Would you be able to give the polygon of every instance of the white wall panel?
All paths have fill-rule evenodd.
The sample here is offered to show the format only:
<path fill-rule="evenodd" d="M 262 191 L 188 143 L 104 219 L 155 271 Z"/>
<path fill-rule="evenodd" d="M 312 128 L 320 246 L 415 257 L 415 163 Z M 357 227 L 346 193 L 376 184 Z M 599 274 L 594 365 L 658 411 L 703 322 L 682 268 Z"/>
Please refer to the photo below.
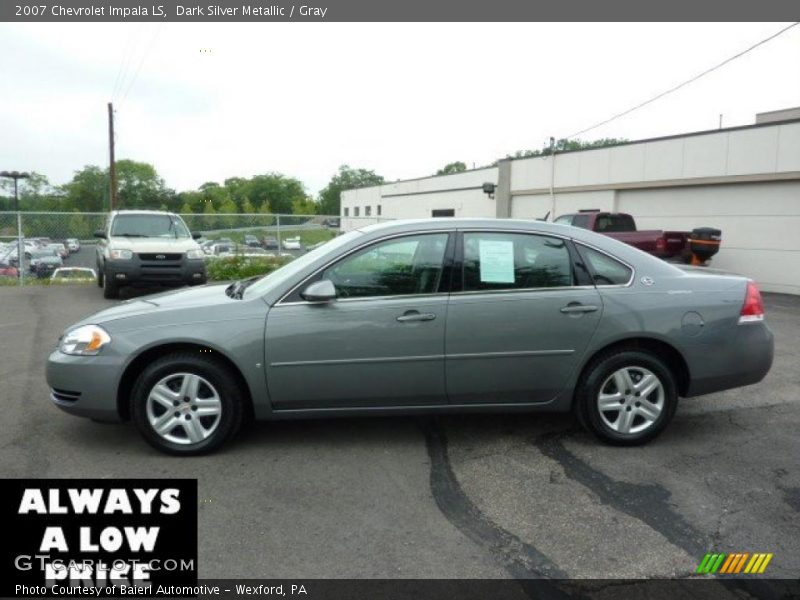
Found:
<path fill-rule="evenodd" d="M 779 131 L 776 169 L 780 172 L 789 171 L 800 171 L 800 123 L 794 123 L 779 126 Z"/>
<path fill-rule="evenodd" d="M 725 175 L 726 169 L 728 138 L 728 132 L 718 134 L 684 137 L 683 163 L 682 176 L 686 178 L 699 177 L 711 177 Z"/>
<path fill-rule="evenodd" d="M 775 127 L 767 127 L 740 131 L 729 137 L 728 153 L 726 175 L 740 175 L 754 173 L 772 173 L 776 171 L 777 148 L 779 128 Z"/>

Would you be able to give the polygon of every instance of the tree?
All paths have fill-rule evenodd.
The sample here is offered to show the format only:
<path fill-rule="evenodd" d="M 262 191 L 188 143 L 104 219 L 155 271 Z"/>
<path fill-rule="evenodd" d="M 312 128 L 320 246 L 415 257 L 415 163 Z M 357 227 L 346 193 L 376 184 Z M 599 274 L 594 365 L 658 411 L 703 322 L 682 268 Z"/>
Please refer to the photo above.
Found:
<path fill-rule="evenodd" d="M 299 198 L 294 200 L 292 204 L 292 213 L 298 215 L 312 215 L 316 214 L 317 205 L 312 198 L 307 197 L 301 199 Z"/>
<path fill-rule="evenodd" d="M 355 169 L 343 164 L 324 189 L 320 192 L 317 206 L 319 214 L 332 215 L 339 215 L 341 208 L 341 191 L 383 184 L 385 179 L 373 171 L 364 169 Z"/>
<path fill-rule="evenodd" d="M 245 214 L 252 214 L 256 211 L 253 205 L 250 201 L 249 198 L 245 197 L 242 204 L 241 212 Z"/>
<path fill-rule="evenodd" d="M 298 199 L 304 199 L 306 195 L 305 188 L 299 180 L 276 173 L 260 174 L 250 179 L 244 188 L 248 198 L 253 204 L 261 206 L 266 200 L 274 213 L 288 214 L 292 212 L 292 203 Z"/>
<path fill-rule="evenodd" d="M 71 181 L 60 187 L 65 196 L 65 207 L 69 210 L 76 209 L 83 212 L 101 212 L 107 209 L 107 201 L 109 184 L 107 172 L 95 165 L 87 165 L 82 169 L 75 172 Z"/>
<path fill-rule="evenodd" d="M 117 193 L 117 203 L 115 208 L 154 208 L 164 204 L 166 207 L 170 194 L 162 179 L 152 165 L 127 159 L 116 161 Z"/>
<path fill-rule="evenodd" d="M 238 209 L 236 204 L 230 197 L 226 197 L 220 205 L 218 211 L 219 213 L 232 214 L 236 213 Z"/>
<path fill-rule="evenodd" d="M 467 170 L 467 167 L 465 163 L 460 161 L 456 161 L 448 164 L 443 167 L 436 172 L 436 176 L 462 172 Z"/>

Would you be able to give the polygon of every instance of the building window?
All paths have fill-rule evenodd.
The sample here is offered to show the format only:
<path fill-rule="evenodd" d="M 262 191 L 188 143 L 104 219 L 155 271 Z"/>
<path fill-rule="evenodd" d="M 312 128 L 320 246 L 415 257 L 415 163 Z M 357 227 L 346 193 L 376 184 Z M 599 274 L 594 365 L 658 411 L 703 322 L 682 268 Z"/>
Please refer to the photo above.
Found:
<path fill-rule="evenodd" d="M 349 215 L 349 207 L 344 207 L 344 213 L 343 213 L 345 217 L 348 217 Z"/>
<path fill-rule="evenodd" d="M 377 216 L 381 216 L 382 214 L 382 209 L 381 205 L 377 205 Z"/>
<path fill-rule="evenodd" d="M 454 217 L 454 209 L 433 209 L 431 215 L 433 217 Z"/>
<path fill-rule="evenodd" d="M 370 215 L 371 217 L 371 206 L 365 206 L 365 216 L 369 217 Z"/>
<path fill-rule="evenodd" d="M 357 206 L 353 208 L 353 216 L 355 217 L 359 217 L 360 210 Z"/>

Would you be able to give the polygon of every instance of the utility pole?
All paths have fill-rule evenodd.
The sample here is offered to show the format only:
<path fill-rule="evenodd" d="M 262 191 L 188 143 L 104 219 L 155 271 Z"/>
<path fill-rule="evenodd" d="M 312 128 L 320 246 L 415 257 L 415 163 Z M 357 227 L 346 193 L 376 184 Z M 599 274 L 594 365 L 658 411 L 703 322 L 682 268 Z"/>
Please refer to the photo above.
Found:
<path fill-rule="evenodd" d="M 110 164 L 109 173 L 109 184 L 110 188 L 109 199 L 109 210 L 113 212 L 116 202 L 116 180 L 115 157 L 113 104 L 109 101 L 108 106 L 109 145 Z"/>

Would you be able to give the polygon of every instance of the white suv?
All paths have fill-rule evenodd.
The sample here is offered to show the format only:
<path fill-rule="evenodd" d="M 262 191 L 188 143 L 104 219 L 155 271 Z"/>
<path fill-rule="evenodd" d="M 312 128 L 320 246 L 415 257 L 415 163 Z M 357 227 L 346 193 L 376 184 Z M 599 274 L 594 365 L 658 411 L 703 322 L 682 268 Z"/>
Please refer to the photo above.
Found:
<path fill-rule="evenodd" d="M 98 286 L 103 287 L 104 298 L 118 298 L 120 287 L 132 285 L 197 285 L 206 283 L 206 274 L 203 251 L 194 239 L 198 234 L 192 235 L 183 220 L 176 214 L 158 211 L 134 210 L 123 210 L 110 213 L 105 228 L 94 233 L 100 239 L 96 253 Z"/>

